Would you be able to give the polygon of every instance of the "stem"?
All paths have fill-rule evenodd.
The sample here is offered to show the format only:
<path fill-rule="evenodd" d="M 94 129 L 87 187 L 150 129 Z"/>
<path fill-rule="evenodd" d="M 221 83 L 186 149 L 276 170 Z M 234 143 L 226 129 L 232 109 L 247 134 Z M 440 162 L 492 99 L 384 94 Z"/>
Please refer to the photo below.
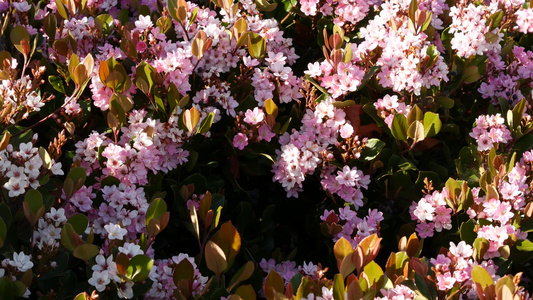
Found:
<path fill-rule="evenodd" d="M 17 133 L 12 136 L 12 137 L 16 137 L 39 125 L 46 121 L 54 115 L 58 113 L 59 111 L 73 100 L 77 100 L 79 97 L 79 95 L 74 96 L 76 97 L 73 96 L 67 101 L 53 112 L 47 116 L 36 123 Z M 77 94 L 77 91 L 80 89 L 78 88 L 77 87 L 74 93 L 75 94 Z"/>

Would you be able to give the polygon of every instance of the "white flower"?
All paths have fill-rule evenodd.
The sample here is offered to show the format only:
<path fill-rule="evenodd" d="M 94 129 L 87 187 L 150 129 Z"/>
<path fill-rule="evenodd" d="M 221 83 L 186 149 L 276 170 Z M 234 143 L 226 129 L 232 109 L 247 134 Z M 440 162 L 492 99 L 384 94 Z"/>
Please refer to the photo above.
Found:
<path fill-rule="evenodd" d="M 50 210 L 51 211 L 44 216 L 47 218 L 53 220 L 56 224 L 57 225 L 66 221 L 65 211 L 64 208 L 60 208 L 56 210 L 53 206 Z"/>
<path fill-rule="evenodd" d="M 138 21 L 135 21 L 135 25 L 138 29 L 143 30 L 148 29 L 148 28 L 153 26 L 150 16 L 146 16 L 140 15 Z"/>
<path fill-rule="evenodd" d="M 118 291 L 118 295 L 120 298 L 124 298 L 129 299 L 133 298 L 133 289 L 132 291 L 133 282 L 125 282 L 119 287 Z"/>
<path fill-rule="evenodd" d="M 9 191 L 9 197 L 16 197 L 24 193 L 25 192 L 25 188 L 28 182 L 24 179 L 13 177 L 11 177 L 8 182 L 7 182 L 2 186 Z"/>
<path fill-rule="evenodd" d="M 455 256 L 466 258 L 468 258 L 472 256 L 473 252 L 472 246 L 468 245 L 465 241 L 460 241 L 457 246 L 452 242 L 450 242 L 450 246 L 449 251 Z"/>
<path fill-rule="evenodd" d="M 317 266 L 315 265 L 311 262 L 310 261 L 308 265 L 305 261 L 304 261 L 302 269 L 305 274 L 310 276 L 314 275 L 314 274 L 317 270 Z"/>
<path fill-rule="evenodd" d="M 51 170 L 52 174 L 57 175 L 64 175 L 64 173 L 62 169 L 62 163 L 58 162 L 53 164 L 50 170 Z"/>
<path fill-rule="evenodd" d="M 127 255 L 131 258 L 137 255 L 141 255 L 144 254 L 144 251 L 140 249 L 140 246 L 133 243 L 125 243 L 123 247 L 119 247 L 118 250 L 118 251 L 123 253 Z"/>
<path fill-rule="evenodd" d="M 21 251 L 20 253 L 16 253 L 16 251 L 13 255 L 13 260 L 10 260 L 9 263 L 11 266 L 15 267 L 21 272 L 25 272 L 33 267 L 34 263 L 30 261 L 31 257 L 32 256 L 26 255 Z"/>
<path fill-rule="evenodd" d="M 23 2 L 16 2 L 12 3 L 12 7 L 21 12 L 26 12 L 30 10 L 32 6 L 25 1 L 21 1 Z"/>
<path fill-rule="evenodd" d="M 127 230 L 122 228 L 120 225 L 110 223 L 106 225 L 105 224 L 104 228 L 108 233 L 108 238 L 111 240 L 115 239 L 120 240 L 122 240 L 127 233 Z"/>
<path fill-rule="evenodd" d="M 110 282 L 110 279 L 107 272 L 100 272 L 97 271 L 93 272 L 92 276 L 88 281 L 88 283 L 95 287 L 99 292 L 102 292 Z"/>

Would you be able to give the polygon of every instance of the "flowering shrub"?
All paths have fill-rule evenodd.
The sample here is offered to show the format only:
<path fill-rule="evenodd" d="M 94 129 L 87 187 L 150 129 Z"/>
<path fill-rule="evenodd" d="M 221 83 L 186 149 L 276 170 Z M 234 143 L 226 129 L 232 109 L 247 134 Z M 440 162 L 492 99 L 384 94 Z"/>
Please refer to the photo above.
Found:
<path fill-rule="evenodd" d="M 533 229 L 533 104 L 532 0 L 396 0 L 314 1 L 272 0 L 150 1 L 100 0 L 0 1 L 0 298 L 63 299 L 336 299 L 531 299 L 533 244 L 528 235 Z"/>

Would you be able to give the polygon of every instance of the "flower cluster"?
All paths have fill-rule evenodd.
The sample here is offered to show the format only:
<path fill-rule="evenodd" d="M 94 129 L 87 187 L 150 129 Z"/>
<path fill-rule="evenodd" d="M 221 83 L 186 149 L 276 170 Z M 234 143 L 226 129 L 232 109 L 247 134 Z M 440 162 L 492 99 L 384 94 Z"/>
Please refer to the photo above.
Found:
<path fill-rule="evenodd" d="M 207 283 L 208 277 L 202 276 L 195 262 L 194 258 L 190 257 L 186 254 L 180 254 L 169 259 L 157 260 L 155 262 L 149 277 L 153 282 L 152 286 L 146 295 L 146 299 L 168 299 L 173 297 L 176 286 L 173 279 L 173 275 L 174 269 L 182 260 L 187 259 L 193 267 L 194 271 L 194 277 L 192 287 L 192 295 L 196 296 L 203 290 Z"/>
<path fill-rule="evenodd" d="M 488 75 L 486 80 L 482 82 L 478 90 L 485 99 L 490 99 L 492 104 L 499 105 L 502 98 L 506 100 L 512 107 L 524 98 L 521 89 L 526 84 L 530 86 L 532 84 L 525 81 L 533 75 L 533 52 L 527 51 L 523 47 L 515 46 L 511 49 L 515 59 L 507 65 L 501 59 L 501 55 L 490 55 L 486 70 Z"/>
<path fill-rule="evenodd" d="M 450 8 L 450 14 L 452 21 L 449 32 L 454 35 L 451 41 L 452 49 L 457 50 L 457 55 L 467 58 L 473 55 L 481 55 L 493 51 L 497 53 L 502 49 L 499 43 L 504 34 L 498 32 L 498 28 L 494 28 L 491 32 L 486 22 L 487 18 L 498 10 L 498 1 L 492 1 L 490 6 L 470 4 L 467 6 L 455 6 Z M 493 36 L 487 40 L 487 36 Z"/>
<path fill-rule="evenodd" d="M 420 29 L 408 25 L 414 22 L 408 18 L 409 1 L 390 1 L 383 4 L 380 13 L 365 27 L 361 29 L 360 34 L 364 41 L 354 50 L 354 57 L 373 56 L 372 52 L 379 48 L 382 52 L 377 60 L 376 65 L 381 67 L 377 75 L 382 86 L 391 88 L 396 92 L 405 91 L 420 95 L 422 88 L 429 88 L 434 85 L 439 86 L 441 81 L 448 81 L 448 69 L 439 50 L 433 43 L 438 44 L 434 42 Z M 444 1 L 423 1 L 429 4 L 420 3 L 418 9 L 418 18 L 432 14 L 432 22 L 436 29 L 442 29 L 438 21 L 434 21 L 437 17 L 447 6 Z"/>
<path fill-rule="evenodd" d="M 357 247 L 358 243 L 366 237 L 379 232 L 380 227 L 379 224 L 383 219 L 383 213 L 376 209 L 372 210 L 368 209 L 368 215 L 363 218 L 358 217 L 356 210 L 355 212 L 351 206 L 345 206 L 339 209 L 338 215 L 334 210 L 325 210 L 320 219 L 329 226 L 337 224 L 343 227 L 333 236 L 333 240 L 337 241 L 342 238 L 344 238 L 351 243 L 353 248 Z"/>
<path fill-rule="evenodd" d="M 386 124 L 391 128 L 395 113 L 396 114 L 402 114 L 407 117 L 410 111 L 411 107 L 403 102 L 400 102 L 397 95 L 385 95 L 383 98 L 379 98 L 374 104 L 375 107 L 379 116 L 384 119 Z"/>
<path fill-rule="evenodd" d="M 316 105 L 315 110 L 308 109 L 302 120 L 303 124 L 300 131 L 293 130 L 291 134 L 287 133 L 283 134 L 280 138 L 281 148 L 278 152 L 278 158 L 273 170 L 274 174 L 273 180 L 281 183 L 289 196 L 297 197 L 298 192 L 302 190 L 302 184 L 305 179 L 305 176 L 313 173 L 320 163 L 331 158 L 332 153 L 327 151 L 328 145 L 336 145 L 340 127 L 346 123 L 345 114 L 343 110 L 335 108 L 332 104 L 332 99 L 330 98 Z"/>
<path fill-rule="evenodd" d="M 8 197 L 16 197 L 26 192 L 28 188 L 35 189 L 41 185 L 39 181 L 42 176 L 46 174 L 63 175 L 62 167 L 61 163 L 56 163 L 55 161 L 51 161 L 45 164 L 38 148 L 34 147 L 34 143 L 38 140 L 36 134 L 31 141 L 26 143 L 20 143 L 18 152 L 13 149 L 12 145 L 8 145 L 7 149 L 0 151 L 0 183 L 8 192 Z M 41 153 L 45 154 L 46 150 L 42 149 Z"/>
<path fill-rule="evenodd" d="M 412 219 L 417 221 L 418 224 L 416 229 L 420 236 L 424 238 L 433 236 L 434 231 L 440 232 L 444 229 L 449 230 L 452 228 L 451 215 L 452 217 L 453 210 L 447 206 L 445 199 L 448 195 L 448 191 L 445 187 L 441 192 L 435 191 L 431 194 L 428 194 L 417 202 L 413 202 L 410 208 L 411 216 Z"/>
<path fill-rule="evenodd" d="M 476 125 L 472 131 L 469 135 L 473 138 L 476 139 L 478 151 L 488 151 L 496 145 L 500 143 L 504 144 L 508 142 L 512 139 L 511 133 L 508 129 L 503 118 L 499 113 L 495 115 L 483 115 L 479 116 L 476 120 Z"/>
<path fill-rule="evenodd" d="M 278 264 L 276 262 L 274 259 L 267 260 L 263 258 L 259 264 L 264 273 L 268 273 L 272 270 L 278 273 L 284 279 L 286 284 L 290 282 L 293 277 L 298 274 L 301 274 L 305 276 L 309 276 L 312 278 L 318 279 L 321 275 L 318 273 L 322 271 L 320 264 L 316 265 L 311 262 L 308 263 L 304 262 L 303 265 L 298 266 L 295 261 L 284 261 Z"/>

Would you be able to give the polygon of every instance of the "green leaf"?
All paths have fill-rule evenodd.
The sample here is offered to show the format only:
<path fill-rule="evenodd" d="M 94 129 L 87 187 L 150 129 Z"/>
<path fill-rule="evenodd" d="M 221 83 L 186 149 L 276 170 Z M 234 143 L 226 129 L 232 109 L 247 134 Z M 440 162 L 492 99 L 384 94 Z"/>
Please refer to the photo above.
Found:
<path fill-rule="evenodd" d="M 31 213 L 37 214 L 38 211 L 43 207 L 44 207 L 43 202 L 43 198 L 41 194 L 38 190 L 37 190 L 32 189 L 27 191 L 24 200 L 28 205 L 29 208 Z"/>
<path fill-rule="evenodd" d="M 228 287 L 229 292 L 230 291 L 241 282 L 246 280 L 250 278 L 252 275 L 255 269 L 255 265 L 252 261 L 248 261 L 245 265 L 238 270 L 232 278 Z"/>
<path fill-rule="evenodd" d="M 532 242 L 528 240 L 519 240 L 518 242 L 517 240 L 516 246 L 517 250 L 522 251 L 533 251 L 533 242 Z"/>
<path fill-rule="evenodd" d="M 472 65 L 463 70 L 463 74 L 462 81 L 469 83 L 472 83 L 478 81 L 481 77 L 478 66 Z"/>
<path fill-rule="evenodd" d="M 475 225 L 473 219 L 469 219 L 468 221 L 462 223 L 460 229 L 460 238 L 468 244 L 470 244 L 474 243 L 475 239 L 476 239 L 477 235 L 474 230 L 475 229 Z"/>
<path fill-rule="evenodd" d="M 135 282 L 139 282 L 145 280 L 148 276 L 153 265 L 154 261 L 149 257 L 145 255 L 135 255 L 130 261 L 130 263 L 127 269 L 127 277 Z"/>
<path fill-rule="evenodd" d="M 73 167 L 69 172 L 67 176 L 67 178 L 71 179 L 73 181 L 74 187 L 73 193 L 77 191 L 84 185 L 86 178 L 86 173 L 84 168 L 80 167 Z"/>
<path fill-rule="evenodd" d="M 513 124 L 512 125 L 510 124 L 512 128 L 511 128 L 514 133 L 520 133 L 518 129 L 521 123 L 522 118 L 526 108 L 526 99 L 524 98 L 517 104 L 515 106 L 512 111 Z"/>
<path fill-rule="evenodd" d="M 159 220 L 164 213 L 167 212 L 167 205 L 165 201 L 159 198 L 157 198 L 151 202 L 147 210 L 145 217 L 147 227 L 150 221 L 150 220 L 155 219 Z"/>
<path fill-rule="evenodd" d="M 7 231 L 8 228 L 7 227 L 3 219 L 1 217 L 0 219 L 0 248 L 3 247 L 5 239 L 6 239 Z"/>
<path fill-rule="evenodd" d="M 366 145 L 361 154 L 362 159 L 365 161 L 370 161 L 376 158 L 380 153 L 383 148 L 384 148 L 385 144 L 384 142 L 376 138 L 373 138 L 368 140 Z"/>
<path fill-rule="evenodd" d="M 14 294 L 13 287 L 13 286 L 8 276 L 4 276 L 0 278 L 0 299 L 10 300 L 15 298 Z"/>
<path fill-rule="evenodd" d="M 248 44 L 249 52 L 252 57 L 257 59 L 261 59 L 265 54 L 266 50 L 266 43 L 264 39 L 259 35 L 253 32 L 249 32 L 248 39 Z"/>
<path fill-rule="evenodd" d="M 504 15 L 504 11 L 502 10 L 500 10 L 490 16 L 487 20 L 486 23 L 487 26 L 490 25 L 489 32 L 492 31 L 497 28 L 500 24 L 502 20 Z"/>
<path fill-rule="evenodd" d="M 344 279 L 342 275 L 340 274 L 336 274 L 334 278 L 333 295 L 334 299 L 337 300 L 344 300 L 345 298 L 345 294 Z"/>
<path fill-rule="evenodd" d="M 406 118 L 403 114 L 396 114 L 394 117 L 391 128 L 391 131 L 394 138 L 398 140 L 405 141 L 407 140 L 407 132 L 408 128 Z"/>
<path fill-rule="evenodd" d="M 449 109 L 454 107 L 455 104 L 455 100 L 451 98 L 447 97 L 439 97 L 438 96 L 437 101 L 442 107 L 447 108 Z"/>
<path fill-rule="evenodd" d="M 58 76 L 57 76 L 52 75 L 48 77 L 48 79 L 53 88 L 57 91 L 63 94 L 66 94 L 65 88 L 63 82 L 63 80 Z"/>
<path fill-rule="evenodd" d="M 98 255 L 100 249 L 98 246 L 91 244 L 84 244 L 76 247 L 73 252 L 73 256 L 82 260 L 87 261 L 93 258 L 97 255 Z"/>
<path fill-rule="evenodd" d="M 379 290 L 382 286 L 384 283 L 385 278 L 384 277 L 384 273 L 380 266 L 376 263 L 373 260 L 364 267 L 364 272 L 367 276 L 368 277 L 370 286 L 372 286 L 375 282 L 376 284 L 376 288 Z"/>
<path fill-rule="evenodd" d="M 66 223 L 63 227 L 61 233 L 61 244 L 67 249 L 71 251 L 74 251 L 75 247 L 79 246 L 78 245 L 74 240 L 74 235 L 77 235 L 72 226 L 70 223 Z"/>
<path fill-rule="evenodd" d="M 68 20 L 68 16 L 67 11 L 62 1 L 60 0 L 55 0 L 57 11 L 63 19 Z"/>
<path fill-rule="evenodd" d="M 67 222 L 71 224 L 74 230 L 77 234 L 82 235 L 85 231 L 87 228 L 89 223 L 88 220 L 87 216 L 83 214 L 76 214 L 69 218 Z"/>
<path fill-rule="evenodd" d="M 20 25 L 17 26 L 11 30 L 10 34 L 10 38 L 15 48 L 25 56 L 29 53 L 29 49 L 30 37 L 28 32 L 25 27 L 24 27 Z"/>
<path fill-rule="evenodd" d="M 479 265 L 475 265 L 472 270 L 471 273 L 472 279 L 475 283 L 479 283 L 483 289 L 483 291 L 486 287 L 494 284 L 494 282 L 492 278 L 488 272 L 482 267 Z"/>
<path fill-rule="evenodd" d="M 114 18 L 109 14 L 101 14 L 96 17 L 101 23 L 102 25 L 102 31 L 105 36 L 109 35 L 113 29 L 114 27 Z"/>
<path fill-rule="evenodd" d="M 153 82 L 152 75 L 155 70 L 152 66 L 143 61 L 139 65 L 136 70 L 135 83 L 138 88 L 144 93 L 147 95 L 149 95 L 153 86 Z"/>
<path fill-rule="evenodd" d="M 210 129 L 212 125 L 214 117 L 215 116 L 213 112 L 210 112 L 207 116 L 200 124 L 198 128 L 197 133 L 203 134 L 207 133 Z"/>
<path fill-rule="evenodd" d="M 430 137 L 434 136 L 440 131 L 442 124 L 441 122 L 438 114 L 431 112 L 426 112 L 424 115 L 424 121 L 423 119 L 424 129 L 424 134 L 426 137 Z"/>

